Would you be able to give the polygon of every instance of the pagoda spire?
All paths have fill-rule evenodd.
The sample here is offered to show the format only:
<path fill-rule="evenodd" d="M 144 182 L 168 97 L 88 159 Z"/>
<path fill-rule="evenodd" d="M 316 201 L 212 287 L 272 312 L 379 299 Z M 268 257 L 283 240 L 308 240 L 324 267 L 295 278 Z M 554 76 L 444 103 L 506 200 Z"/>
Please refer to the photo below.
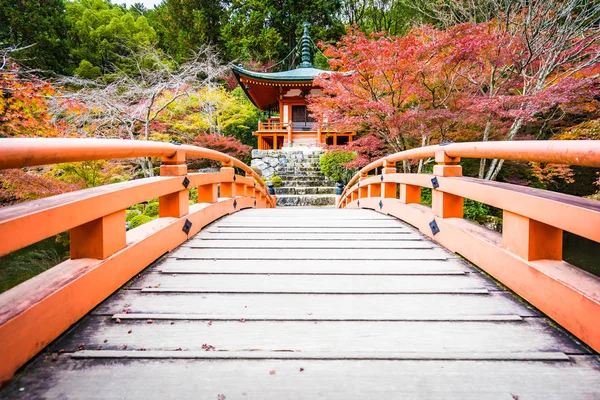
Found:
<path fill-rule="evenodd" d="M 311 55 L 310 51 L 311 45 L 311 41 L 308 30 L 309 26 L 309 22 L 304 22 L 303 25 L 304 29 L 303 34 L 301 41 L 301 59 L 302 61 L 298 67 L 299 68 L 313 68 L 313 64 L 311 62 Z"/>

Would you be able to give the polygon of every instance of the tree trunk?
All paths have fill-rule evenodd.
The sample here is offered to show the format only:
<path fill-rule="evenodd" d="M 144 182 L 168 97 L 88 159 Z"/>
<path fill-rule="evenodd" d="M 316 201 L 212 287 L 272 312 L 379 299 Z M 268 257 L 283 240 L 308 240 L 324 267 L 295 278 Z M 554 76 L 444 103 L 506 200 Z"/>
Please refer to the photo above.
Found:
<path fill-rule="evenodd" d="M 488 119 L 484 131 L 482 141 L 485 142 L 489 140 L 489 136 L 491 129 L 491 119 Z M 478 178 L 483 180 L 485 173 L 486 162 L 487 160 L 483 158 L 480 160 L 480 164 Z"/>
<path fill-rule="evenodd" d="M 417 173 L 421 173 L 424 165 L 424 160 L 422 157 L 419 161 Z M 423 134 L 422 136 L 421 147 L 425 147 L 425 146 L 427 143 L 427 139 L 426 135 Z"/>
<path fill-rule="evenodd" d="M 495 180 L 497 177 L 502 167 L 504 160 L 494 159 L 491 164 L 490 168 L 485 178 L 487 180 Z M 521 127 L 524 121 L 523 117 L 518 117 L 513 123 L 511 127 L 508 135 L 505 140 L 509 141 L 514 139 Z"/>

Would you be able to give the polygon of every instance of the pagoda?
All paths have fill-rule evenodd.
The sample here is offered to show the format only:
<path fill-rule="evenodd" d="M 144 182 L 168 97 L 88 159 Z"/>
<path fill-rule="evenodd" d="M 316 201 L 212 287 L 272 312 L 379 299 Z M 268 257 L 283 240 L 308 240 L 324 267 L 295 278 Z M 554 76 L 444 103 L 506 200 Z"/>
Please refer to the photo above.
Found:
<path fill-rule="evenodd" d="M 297 68 L 292 70 L 271 73 L 250 71 L 238 66 L 233 66 L 233 72 L 238 82 L 254 105 L 270 115 L 267 119 L 258 123 L 258 129 L 254 134 L 258 139 L 258 149 L 262 150 L 330 144 L 337 145 L 345 144 L 352 140 L 355 132 L 338 132 L 320 129 L 308 110 L 306 96 L 311 95 L 322 95 L 322 89 L 313 83 L 314 78 L 322 74 L 327 74 L 332 72 L 315 68 L 311 61 L 311 41 L 308 31 L 309 24 L 305 22 L 301 45 L 301 62 Z"/>

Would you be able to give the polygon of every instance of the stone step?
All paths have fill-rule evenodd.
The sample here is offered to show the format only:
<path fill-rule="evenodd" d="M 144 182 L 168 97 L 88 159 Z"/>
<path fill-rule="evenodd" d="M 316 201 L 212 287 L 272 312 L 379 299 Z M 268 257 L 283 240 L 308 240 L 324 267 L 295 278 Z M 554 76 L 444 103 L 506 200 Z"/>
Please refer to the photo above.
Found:
<path fill-rule="evenodd" d="M 278 173 L 278 176 L 282 178 L 282 180 L 306 179 L 325 179 L 324 175 L 316 172 L 310 173 L 299 171 L 293 174 L 284 174 Z"/>
<path fill-rule="evenodd" d="M 335 206 L 335 195 L 327 194 L 313 194 L 311 195 L 277 195 L 277 207 L 294 206 Z"/>
<path fill-rule="evenodd" d="M 335 194 L 336 190 L 336 187 L 330 187 L 327 186 L 323 187 L 283 187 L 275 188 L 276 195 L 298 195 L 321 194 Z"/>
<path fill-rule="evenodd" d="M 282 180 L 282 187 L 332 187 L 336 184 L 329 179 L 324 177 L 322 178 L 295 179 L 293 180 Z"/>

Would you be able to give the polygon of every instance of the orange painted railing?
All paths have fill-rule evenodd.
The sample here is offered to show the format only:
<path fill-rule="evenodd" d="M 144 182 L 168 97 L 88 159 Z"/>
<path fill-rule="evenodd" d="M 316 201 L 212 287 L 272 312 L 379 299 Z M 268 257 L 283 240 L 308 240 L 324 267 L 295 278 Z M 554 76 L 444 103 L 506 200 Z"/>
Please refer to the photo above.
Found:
<path fill-rule="evenodd" d="M 462 143 L 420 148 L 393 154 L 371 163 L 354 176 L 336 202 L 339 208 L 367 208 L 396 217 L 416 227 L 425 235 L 452 251 L 460 254 L 500 281 L 596 350 L 600 352 L 600 279 L 562 260 L 563 230 L 600 243 L 600 202 L 533 188 L 463 177 L 459 158 L 494 158 L 600 167 L 600 141 L 519 141 L 509 142 Z M 499 233 L 463 219 L 463 198 L 474 200 L 503 210 L 503 232 Z M 434 157 L 436 163 L 431 174 L 409 174 L 396 172 L 396 163 L 406 160 L 415 160 Z M 421 188 L 432 188 L 432 207 L 421 205 Z M 382 174 L 368 175 L 380 166 Z"/>
<path fill-rule="evenodd" d="M 287 130 L 287 127 L 282 126 L 281 122 L 277 119 L 268 119 L 270 120 L 264 122 L 260 121 L 259 120 L 258 131 L 282 131 Z"/>
<path fill-rule="evenodd" d="M 241 161 L 222 153 L 192 146 L 153 142 L 92 139 L 0 139 L 0 169 L 89 160 L 143 157 L 161 157 L 160 177 L 147 178 L 63 194 L 0 209 L 0 256 L 65 231 L 70 231 L 70 259 L 0 295 L 0 382 L 10 379 L 16 370 L 102 301 L 155 260 L 184 242 L 206 225 L 223 216 L 245 208 L 275 207 L 275 198 L 269 194 L 262 179 Z M 126 232 L 126 208 L 154 198 L 159 198 L 159 218 Z M 222 167 L 218 173 L 188 173 L 185 162 L 188 157 L 203 158 L 222 162 Z M 198 188 L 198 204 L 189 205 L 189 188 Z M 236 175 L 234 166 L 244 171 L 246 176 Z M 219 184 L 221 197 L 217 196 Z"/>

